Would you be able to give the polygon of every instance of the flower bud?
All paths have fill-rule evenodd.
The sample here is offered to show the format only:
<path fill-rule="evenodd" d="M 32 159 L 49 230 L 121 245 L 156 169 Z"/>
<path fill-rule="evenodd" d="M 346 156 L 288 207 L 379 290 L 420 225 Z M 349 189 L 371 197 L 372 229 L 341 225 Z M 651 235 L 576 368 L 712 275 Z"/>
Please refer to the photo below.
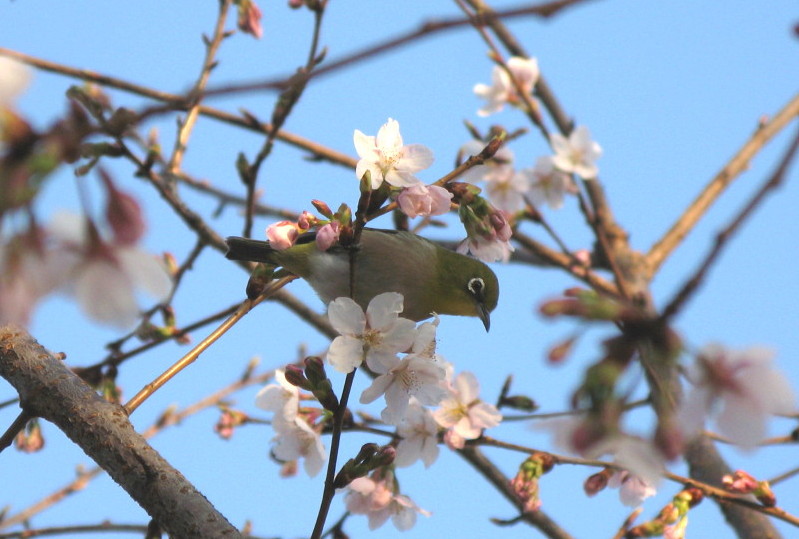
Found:
<path fill-rule="evenodd" d="M 107 203 L 105 213 L 106 219 L 114 234 L 115 241 L 122 245 L 132 245 L 139 241 L 143 235 L 146 227 L 143 217 L 141 208 L 136 200 L 131 196 L 117 189 L 110 175 L 100 167 L 99 173 L 105 186 L 107 194 Z"/>
<path fill-rule="evenodd" d="M 266 231 L 266 234 L 270 242 L 270 246 L 277 250 L 283 250 L 292 246 L 298 237 L 298 228 L 296 224 L 289 221 L 284 220 L 269 226 Z"/>
<path fill-rule="evenodd" d="M 587 496 L 592 497 L 606 488 L 610 478 L 613 474 L 613 470 L 606 468 L 601 471 L 589 476 L 584 483 L 583 487 Z"/>
<path fill-rule="evenodd" d="M 314 207 L 325 217 L 329 219 L 333 218 L 333 213 L 329 207 L 325 202 L 318 200 L 312 200 L 311 202 Z"/>
<path fill-rule="evenodd" d="M 311 390 L 311 385 L 304 375 L 302 369 L 296 365 L 290 364 L 285 366 L 284 371 L 284 376 L 289 383 L 299 388 L 309 391 Z"/>

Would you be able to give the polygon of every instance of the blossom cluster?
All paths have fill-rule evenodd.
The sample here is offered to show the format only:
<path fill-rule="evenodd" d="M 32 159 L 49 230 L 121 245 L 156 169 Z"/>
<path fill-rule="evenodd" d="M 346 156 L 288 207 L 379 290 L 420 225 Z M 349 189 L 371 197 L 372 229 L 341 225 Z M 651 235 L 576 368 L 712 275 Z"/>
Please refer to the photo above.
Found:
<path fill-rule="evenodd" d="M 416 325 L 413 321 L 400 317 L 403 307 L 403 295 L 390 292 L 378 295 L 369 304 L 365 312 L 351 298 L 341 297 L 331 302 L 328 309 L 329 322 L 339 334 L 330 345 L 326 360 L 337 372 L 348 373 L 363 365 L 376 375 L 370 386 L 361 393 L 360 402 L 366 405 L 382 397 L 385 404 L 380 416 L 384 424 L 396 427 L 396 454 L 392 466 L 405 467 L 421 460 L 427 468 L 438 458 L 440 435 L 450 448 L 463 448 L 467 440 L 479 438 L 484 429 L 498 425 L 502 417 L 496 407 L 479 399 L 479 381 L 473 374 L 466 372 L 455 375 L 453 366 L 436 352 L 436 334 L 438 319 Z M 273 455 L 282 461 L 304 460 L 306 472 L 313 476 L 319 471 L 325 458 L 320 435 L 322 426 L 313 423 L 322 414 L 299 407 L 299 390 L 278 370 L 277 383 L 266 386 L 258 396 L 255 404 L 274 413 L 272 422 L 276 435 L 273 439 Z M 368 477 L 362 476 L 350 481 L 347 502 L 350 512 L 367 514 L 372 528 L 382 525 L 390 516 L 399 529 L 410 527 L 418 514 L 427 514 L 405 496 L 400 494 L 391 474 L 381 466 Z"/>
<path fill-rule="evenodd" d="M 487 164 L 471 169 L 464 178 L 465 181 L 485 181 L 489 197 L 496 207 L 510 214 L 521 211 L 528 202 L 537 207 L 546 204 L 555 210 L 562 206 L 566 195 L 575 193 L 577 189 L 572 178 L 573 173 L 587 180 L 598 176 L 596 161 L 602 154 L 601 146 L 592 140 L 588 127 L 578 126 L 567 136 L 557 133 L 551 134 L 548 140 L 554 153 L 539 157 L 532 168 L 515 169 L 513 152 L 507 148 L 501 148 Z M 494 66 L 492 74 L 492 85 L 476 84 L 473 92 L 487 103 L 478 111 L 478 115 L 486 116 L 502 111 L 505 104 L 525 108 L 525 101 L 520 94 L 520 90 L 530 98 L 539 76 L 539 68 L 536 58 L 511 57 L 505 65 Z M 475 155 L 485 146 L 485 142 L 473 139 L 461 148 L 460 155 Z"/>
<path fill-rule="evenodd" d="M 16 233 L 0 237 L 0 324 L 27 325 L 36 306 L 46 296 L 58 291 L 72 294 L 88 316 L 97 321 L 125 328 L 133 326 L 141 315 L 135 292 L 140 288 L 161 301 L 167 299 L 172 287 L 171 277 L 165 264 L 143 251 L 138 245 L 145 231 L 145 224 L 140 207 L 132 196 L 118 188 L 107 173 L 101 169 L 99 175 L 106 194 L 104 217 L 106 235 L 91 218 L 65 213 L 56 214 L 48 227 L 37 224 L 31 203 L 38 193 L 44 178 L 62 161 L 77 158 L 75 148 L 84 134 L 86 121 L 74 108 L 69 117 L 49 132 L 38 134 L 14 109 L 16 99 L 29 83 L 30 76 L 23 64 L 7 58 L 0 59 L 0 181 L 4 187 L 0 198 L 0 219 L 10 222 Z"/>

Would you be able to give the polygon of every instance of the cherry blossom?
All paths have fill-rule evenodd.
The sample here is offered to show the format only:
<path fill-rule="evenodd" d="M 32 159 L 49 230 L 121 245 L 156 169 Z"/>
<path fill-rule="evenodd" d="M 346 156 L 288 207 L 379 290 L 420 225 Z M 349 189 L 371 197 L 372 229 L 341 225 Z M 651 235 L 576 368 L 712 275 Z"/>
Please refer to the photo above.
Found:
<path fill-rule="evenodd" d="M 466 439 L 478 439 L 484 429 L 496 426 L 500 423 L 502 417 L 496 407 L 484 402 L 479 399 L 479 383 L 474 375 L 469 372 L 463 372 L 456 377 L 449 389 L 450 396 L 442 401 L 441 406 L 433 415 L 438 424 L 449 431 L 449 447 L 462 448 Z"/>
<path fill-rule="evenodd" d="M 0 108 L 11 106 L 18 96 L 22 94 L 28 86 L 31 78 L 30 71 L 26 65 L 14 59 L 6 57 L 0 57 L 0 73 L 2 73 L 2 77 L 0 77 Z"/>
<path fill-rule="evenodd" d="M 421 459 L 427 469 L 437 459 L 439 452 L 437 433 L 438 433 L 438 426 L 431 412 L 421 405 L 417 400 L 412 398 L 404 417 L 397 428 L 397 433 L 401 440 L 397 446 L 396 457 L 393 464 L 398 467 L 406 467 Z"/>
<path fill-rule="evenodd" d="M 559 209 L 563 204 L 565 195 L 576 193 L 576 187 L 572 179 L 569 175 L 555 167 L 553 156 L 542 156 L 537 159 L 535 166 L 531 169 L 525 169 L 520 172 L 528 178 L 529 186 L 528 195 L 531 203 L 537 207 L 547 204 L 553 209 Z"/>
<path fill-rule="evenodd" d="M 656 488 L 650 483 L 638 476 L 633 474 L 626 470 L 615 471 L 607 484 L 612 488 L 619 488 L 619 496 L 622 503 L 627 506 L 634 507 L 640 506 L 646 498 L 653 496 L 657 493 Z"/>
<path fill-rule="evenodd" d="M 488 174 L 495 168 L 507 165 L 513 165 L 514 159 L 514 153 L 507 145 L 503 145 L 494 153 L 493 157 L 487 160 L 482 164 L 474 166 L 466 171 L 459 177 L 459 181 L 474 183 L 485 180 Z M 485 147 L 487 143 L 481 140 L 474 139 L 465 143 L 460 149 L 458 154 L 460 159 L 462 157 L 472 156 L 480 154 Z"/>
<path fill-rule="evenodd" d="M 312 429 L 304 419 L 296 416 L 292 421 L 277 421 L 272 423 L 277 435 L 273 439 L 272 454 L 281 461 L 295 461 L 303 458 L 305 471 L 311 477 L 317 475 L 327 459 L 327 454 L 319 433 Z"/>
<path fill-rule="evenodd" d="M 402 212 L 409 217 L 442 215 L 448 212 L 450 208 L 450 204 L 453 194 L 448 191 L 444 188 L 439 186 L 428 186 L 420 182 L 410 187 L 403 189 L 397 198 L 397 202 Z"/>
<path fill-rule="evenodd" d="M 422 404 L 437 405 L 447 393 L 439 383 L 444 379 L 445 373 L 444 369 L 428 358 L 409 354 L 385 374 L 378 376 L 368 388 L 361 394 L 360 403 L 367 404 L 375 400 L 381 395 L 385 394 L 386 407 L 381 414 L 383 421 L 389 424 L 396 425 L 401 421 L 407 409 L 411 397 L 416 397 Z"/>
<path fill-rule="evenodd" d="M 86 314 L 97 321 L 125 328 L 133 326 L 139 318 L 140 312 L 136 298 L 136 289 L 142 289 L 160 301 L 167 299 L 171 289 L 171 278 L 164 264 L 154 257 L 135 246 L 105 242 L 91 223 L 76 215 L 63 213 L 55 215 L 51 229 L 61 242 L 61 247 L 67 251 L 63 256 L 74 256 L 74 263 L 62 269 L 67 275 L 66 287 L 69 293 L 73 294 Z"/>
<path fill-rule="evenodd" d="M 568 173 L 574 173 L 585 179 L 592 179 L 598 176 L 598 168 L 594 162 L 602 155 L 602 150 L 599 144 L 592 140 L 589 129 L 585 126 L 577 126 L 567 138 L 558 133 L 552 133 L 549 138 L 555 154 L 553 158 L 553 164 L 562 171 Z"/>
<path fill-rule="evenodd" d="M 473 92 L 479 97 L 486 100 L 486 104 L 478 111 L 478 116 L 487 116 L 502 110 L 505 104 L 517 104 L 522 101 L 508 72 L 509 70 L 524 93 L 530 94 L 539 77 L 539 68 L 536 58 L 511 57 L 507 63 L 507 70 L 502 66 L 495 66 L 492 70 L 492 85 L 490 86 L 481 83 L 474 86 Z"/>
<path fill-rule="evenodd" d="M 716 423 L 721 434 L 744 449 L 753 450 L 766 434 L 766 423 L 770 415 L 796 413 L 794 395 L 785 377 L 772 366 L 773 353 L 767 349 L 756 348 L 740 351 L 729 350 L 717 344 L 709 344 L 699 352 L 696 362 L 687 369 L 687 378 L 694 385 L 682 403 L 680 417 L 687 434 L 691 435 L 699 431 L 708 415 L 716 415 Z"/>
<path fill-rule="evenodd" d="M 299 404 L 299 388 L 286 380 L 284 369 L 276 369 L 274 377 L 277 384 L 269 384 L 264 387 L 256 394 L 255 403 L 259 408 L 269 411 L 274 412 L 274 421 L 292 422 L 297 416 Z"/>
<path fill-rule="evenodd" d="M 530 190 L 530 179 L 528 175 L 521 172 L 516 172 L 512 165 L 503 165 L 501 166 L 493 167 L 486 176 L 486 192 L 493 205 L 498 209 L 505 212 L 512 213 L 522 210 L 525 205 L 525 194 Z"/>
<path fill-rule="evenodd" d="M 397 316 L 403 309 L 403 295 L 393 292 L 387 292 L 374 297 L 370 302 L 365 313 L 352 299 L 344 297 L 337 298 L 329 304 L 328 315 L 331 325 L 341 335 L 333 340 L 328 351 L 327 360 L 339 372 L 348 373 L 358 367 L 365 359 L 370 369 L 380 374 L 387 374 L 398 362 L 397 353 L 406 351 L 413 343 L 416 336 L 415 322 Z"/>
<path fill-rule="evenodd" d="M 429 516 L 429 512 L 420 508 L 407 496 L 393 493 L 387 478 L 361 477 L 352 481 L 348 486 L 349 492 L 345 499 L 346 508 L 351 514 L 367 514 L 370 531 L 381 527 L 390 517 L 397 530 L 404 531 L 412 528 L 416 521 L 417 514 Z"/>
<path fill-rule="evenodd" d="M 359 130 L 354 131 L 354 142 L 356 150 L 360 158 L 356 166 L 356 178 L 361 179 L 366 172 L 370 172 L 371 178 L 371 189 L 377 189 L 385 181 L 394 187 L 409 187 L 420 182 L 413 174 L 430 166 L 434 160 L 432 151 L 420 144 L 404 145 L 397 121 L 389 118 L 387 123 L 380 128 L 376 137 L 366 135 Z"/>
<path fill-rule="evenodd" d="M 515 248 L 509 242 L 512 235 L 512 230 L 506 216 L 502 211 L 492 208 L 491 213 L 480 224 L 481 231 L 476 230 L 477 226 L 473 226 L 474 230 L 470 230 L 467 224 L 467 229 L 471 234 L 457 246 L 456 251 L 462 254 L 470 253 L 481 260 L 488 262 L 500 261 L 507 262 Z"/>

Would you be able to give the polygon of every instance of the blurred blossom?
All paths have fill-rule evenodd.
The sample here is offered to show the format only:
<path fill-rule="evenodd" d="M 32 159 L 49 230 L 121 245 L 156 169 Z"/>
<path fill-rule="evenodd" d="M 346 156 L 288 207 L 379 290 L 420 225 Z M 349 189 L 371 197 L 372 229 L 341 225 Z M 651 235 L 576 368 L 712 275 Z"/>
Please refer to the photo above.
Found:
<path fill-rule="evenodd" d="M 317 475 L 327 459 L 327 452 L 321 440 L 320 434 L 315 430 L 301 417 L 296 417 L 291 421 L 281 421 L 273 422 L 273 427 L 277 435 L 272 439 L 273 444 L 272 453 L 280 461 L 294 461 L 304 458 L 304 468 L 309 477 Z"/>
<path fill-rule="evenodd" d="M 45 249 L 43 245 L 42 231 L 33 230 L 24 234 L 13 237 L 0 246 L 0 324 L 13 324 L 26 327 L 34 310 L 40 300 L 63 284 L 65 277 L 64 270 L 69 267 L 70 257 L 61 257 L 59 252 Z"/>
<path fill-rule="evenodd" d="M 8 57 L 0 56 L 0 109 L 7 107 L 11 107 L 18 96 L 24 92 L 30 83 L 31 77 L 30 69 L 23 63 Z"/>
<path fill-rule="evenodd" d="M 486 192 L 493 205 L 500 210 L 509 213 L 513 213 L 522 210 L 525 206 L 525 195 L 530 188 L 530 180 L 528 176 L 522 172 L 516 172 L 512 165 L 503 165 L 494 167 L 485 175 L 486 185 Z"/>
<path fill-rule="evenodd" d="M 480 83 L 474 86 L 473 92 L 479 97 L 486 100 L 486 104 L 478 110 L 478 116 L 487 116 L 502 110 L 505 104 L 518 104 L 522 101 L 512 80 L 507 71 L 508 69 L 525 94 L 530 94 L 539 77 L 539 70 L 537 59 L 533 58 L 528 59 L 521 57 L 511 57 L 507 63 L 507 70 L 502 66 L 494 66 L 492 70 L 492 86 Z"/>
<path fill-rule="evenodd" d="M 549 138 L 555 154 L 553 158 L 554 165 L 563 172 L 576 174 L 587 180 L 596 178 L 598 174 L 598 168 L 594 162 L 602 155 L 602 150 L 599 144 L 592 140 L 589 129 L 585 126 L 577 126 L 567 138 L 559 133 L 552 133 Z"/>
<path fill-rule="evenodd" d="M 632 507 L 640 506 L 646 498 L 654 496 L 657 492 L 655 487 L 640 477 L 632 474 L 626 470 L 615 471 L 607 485 L 612 488 L 619 488 L 619 493 L 620 499 L 624 505 Z"/>
<path fill-rule="evenodd" d="M 448 191 L 444 188 L 439 186 L 429 186 L 420 182 L 410 187 L 403 189 L 397 198 L 397 202 L 402 212 L 409 217 L 442 215 L 448 212 L 450 208 L 450 204 L 453 194 Z"/>
<path fill-rule="evenodd" d="M 131 328 L 141 315 L 136 298 L 136 290 L 141 289 L 153 296 L 158 302 L 168 298 L 172 286 L 171 277 L 161 261 L 137 247 L 104 242 L 93 225 L 78 215 L 61 213 L 54 217 L 52 227 L 53 234 L 60 242 L 65 255 L 73 257 L 74 262 L 61 270 L 67 274 L 66 290 L 74 296 L 85 313 L 96 321 L 124 328 Z"/>
<path fill-rule="evenodd" d="M 354 133 L 354 144 L 360 159 L 356 166 L 356 177 L 360 180 L 368 170 L 371 176 L 371 189 L 377 189 L 385 181 L 394 187 L 409 187 L 420 182 L 413 174 L 429 167 L 434 160 L 432 151 L 420 144 L 404 145 L 397 121 L 389 118 L 387 123 L 381 126 L 376 137 L 367 135 L 356 129 Z"/>
<path fill-rule="evenodd" d="M 118 189 L 109 175 L 101 170 L 100 174 L 106 188 L 107 196 L 106 219 L 114 234 L 115 242 L 122 245 L 131 245 L 137 243 L 145 233 L 146 226 L 140 205 L 132 196 Z"/>
<path fill-rule="evenodd" d="M 538 208 L 547 203 L 553 210 L 562 207 L 565 195 L 576 193 L 576 187 L 572 179 L 569 175 L 555 167 L 553 156 L 541 156 L 537 160 L 533 169 L 524 169 L 521 173 L 525 175 L 529 183 L 528 195 L 532 204 Z"/>
<path fill-rule="evenodd" d="M 514 159 L 514 153 L 508 146 L 503 144 L 495 153 L 493 157 L 489 159 L 483 164 L 475 166 L 469 169 L 460 176 L 458 180 L 461 181 L 474 183 L 486 179 L 486 177 L 493 168 L 509 165 L 513 165 Z M 487 143 L 481 140 L 474 139 L 465 143 L 460 149 L 458 154 L 461 161 L 465 161 L 469 157 L 480 154 L 487 144 Z"/>
<path fill-rule="evenodd" d="M 696 434 L 702 427 L 707 416 L 715 415 L 719 432 L 744 449 L 753 450 L 766 434 L 766 423 L 771 415 L 780 414 L 788 415 L 796 412 L 794 395 L 786 377 L 772 366 L 773 352 L 763 348 L 753 348 L 742 351 L 733 351 L 716 344 L 710 344 L 700 350 L 697 359 L 686 371 L 686 376 L 693 386 L 682 403 L 680 417 L 687 435 Z"/>
<path fill-rule="evenodd" d="M 257 4 L 252 0 L 237 0 L 238 14 L 237 25 L 242 32 L 250 34 L 260 40 L 263 32 L 261 23 L 262 13 Z"/>
<path fill-rule="evenodd" d="M 397 530 L 404 531 L 412 528 L 416 521 L 417 513 L 428 517 L 430 513 L 420 508 L 407 496 L 393 492 L 393 486 L 385 479 L 372 476 L 356 478 L 348 486 L 349 491 L 345 499 L 346 508 L 350 513 L 367 515 L 370 531 L 381 527 L 390 517 Z"/>

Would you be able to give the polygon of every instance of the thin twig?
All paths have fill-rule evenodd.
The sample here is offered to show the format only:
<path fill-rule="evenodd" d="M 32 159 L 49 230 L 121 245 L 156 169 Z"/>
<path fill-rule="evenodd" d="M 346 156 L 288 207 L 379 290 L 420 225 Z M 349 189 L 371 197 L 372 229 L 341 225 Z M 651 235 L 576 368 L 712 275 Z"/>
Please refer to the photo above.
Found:
<path fill-rule="evenodd" d="M 23 53 L 0 47 L 0 55 L 13 58 L 39 69 L 122 90 L 167 104 L 167 106 L 156 107 L 155 112 L 168 112 L 188 109 L 186 97 L 156 90 L 121 79 L 89 70 L 76 68 L 37 58 Z M 292 133 L 281 130 L 277 133 L 276 138 L 288 144 L 309 152 L 314 159 L 327 161 L 348 168 L 354 168 L 358 161 L 352 157 Z M 253 114 L 245 113 L 239 115 L 204 105 L 200 105 L 199 110 L 200 114 L 229 124 L 263 134 L 267 134 L 273 131 L 272 126 L 257 119 Z M 146 112 L 139 114 L 139 117 L 146 116 Z"/>
<path fill-rule="evenodd" d="M 223 39 L 228 35 L 225 30 L 225 24 L 231 0 L 221 0 L 219 4 L 219 11 L 213 37 L 210 41 L 205 40 L 206 48 L 206 53 L 200 75 L 190 94 L 193 98 L 186 117 L 180 124 L 173 151 L 166 171 L 171 175 L 180 170 L 183 157 L 188 146 L 188 141 L 198 118 L 200 110 L 200 104 L 212 70 L 216 65 L 216 55 Z"/>
<path fill-rule="evenodd" d="M 139 405 L 178 373 L 196 360 L 199 356 L 203 352 L 223 335 L 257 305 L 262 301 L 287 284 L 297 278 L 296 276 L 286 276 L 270 284 L 262 294 L 253 300 L 248 299 L 243 302 L 233 315 L 228 318 L 216 329 L 162 374 L 139 391 L 124 407 L 128 415 L 132 414 Z"/>

